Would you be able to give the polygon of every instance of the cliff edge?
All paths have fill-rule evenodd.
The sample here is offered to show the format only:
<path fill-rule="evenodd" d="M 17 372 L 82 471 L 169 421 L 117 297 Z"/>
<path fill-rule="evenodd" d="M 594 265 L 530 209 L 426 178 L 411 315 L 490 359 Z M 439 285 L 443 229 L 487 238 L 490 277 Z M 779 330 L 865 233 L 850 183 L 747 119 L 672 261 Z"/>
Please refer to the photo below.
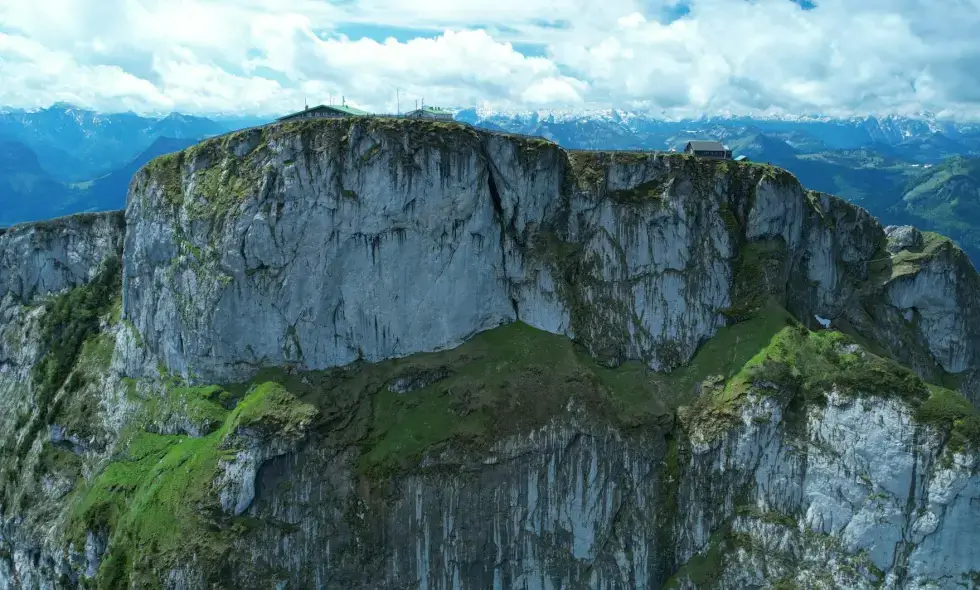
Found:
<path fill-rule="evenodd" d="M 658 371 L 682 366 L 714 331 L 773 297 L 812 327 L 817 316 L 851 328 L 935 380 L 948 373 L 960 375 L 973 396 L 977 355 L 976 310 L 977 278 L 968 260 L 949 242 L 938 237 L 891 255 L 883 228 L 864 211 L 830 196 L 807 192 L 785 171 L 761 165 L 691 159 L 682 155 L 569 152 L 543 140 L 481 132 L 456 124 L 378 120 L 297 122 L 225 136 L 153 162 L 136 176 L 128 204 L 123 310 L 168 369 L 198 383 L 246 380 L 262 367 L 288 365 L 314 370 L 455 347 L 481 330 L 518 320 L 548 332 L 570 336 L 606 364 L 638 359 Z"/>
<path fill-rule="evenodd" d="M 763 165 L 638 153 L 566 152 L 550 142 L 435 122 L 362 119 L 286 123 L 234 133 L 152 161 L 134 177 L 126 211 L 13 228 L 0 234 L 0 428 L 0 588 L 602 588 L 951 588 L 980 585 L 980 414 L 977 410 L 978 275 L 961 250 L 943 237 L 906 227 L 883 228 L 867 212 L 840 199 L 806 190 L 784 171 Z"/>

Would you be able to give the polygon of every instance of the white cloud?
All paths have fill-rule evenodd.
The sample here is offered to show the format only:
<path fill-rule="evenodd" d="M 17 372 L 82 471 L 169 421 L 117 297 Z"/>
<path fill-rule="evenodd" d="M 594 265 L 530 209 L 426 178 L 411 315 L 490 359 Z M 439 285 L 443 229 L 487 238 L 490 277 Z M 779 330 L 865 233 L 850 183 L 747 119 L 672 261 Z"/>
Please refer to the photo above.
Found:
<path fill-rule="evenodd" d="M 42 12 L 34 0 L 0 1 L 0 105 L 38 107 L 62 100 L 101 110 L 279 113 L 344 94 L 349 102 L 374 110 L 394 110 L 395 88 L 401 88 L 404 106 L 424 97 L 427 103 L 460 106 L 489 104 L 497 109 L 616 105 L 686 115 L 721 112 L 901 113 L 925 110 L 980 117 L 980 0 L 949 2 L 940 10 L 929 0 L 816 0 L 817 8 L 805 11 L 789 0 L 550 0 L 431 0 L 421 4 L 404 0 L 364 0 L 334 4 L 319 0 L 47 0 Z M 525 55 L 530 44 L 539 51 Z"/>
<path fill-rule="evenodd" d="M 622 17 L 617 20 L 618 25 L 624 29 L 635 28 L 646 22 L 646 18 L 640 12 L 633 12 L 626 16 Z"/>

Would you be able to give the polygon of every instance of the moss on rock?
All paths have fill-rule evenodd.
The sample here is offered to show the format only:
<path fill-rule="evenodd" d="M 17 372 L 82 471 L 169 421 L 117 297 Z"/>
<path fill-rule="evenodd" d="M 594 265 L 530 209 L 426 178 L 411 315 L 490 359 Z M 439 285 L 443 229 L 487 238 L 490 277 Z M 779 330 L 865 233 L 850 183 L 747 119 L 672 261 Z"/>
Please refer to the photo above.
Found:
<path fill-rule="evenodd" d="M 957 247 L 952 241 L 941 235 L 931 232 L 922 232 L 922 245 L 909 249 L 904 249 L 890 256 L 883 246 L 868 265 L 868 277 L 871 287 L 879 286 L 889 281 L 915 274 L 928 262 L 944 254 L 948 254 Z"/>
<path fill-rule="evenodd" d="M 784 280 L 787 251 L 785 244 L 780 238 L 754 242 L 744 242 L 739 245 L 737 256 L 732 264 L 733 268 L 732 286 L 730 291 L 731 305 L 721 312 L 732 321 L 740 321 L 750 318 L 761 310 L 772 296 L 778 295 L 780 290 L 785 286 Z"/>
<path fill-rule="evenodd" d="M 929 386 L 930 395 L 918 410 L 917 417 L 920 421 L 933 425 L 948 432 L 948 441 L 947 446 L 954 451 L 961 452 L 968 449 L 973 450 L 980 450 L 980 411 L 961 394 L 951 390 L 936 386 Z"/>
<path fill-rule="evenodd" d="M 183 170 L 185 153 L 181 151 L 160 156 L 150 161 L 144 168 L 144 172 L 151 182 L 157 183 L 160 188 L 165 203 L 172 207 L 180 206 L 183 202 Z"/>
<path fill-rule="evenodd" d="M 48 407 L 56 392 L 66 380 L 77 362 L 86 340 L 98 334 L 101 320 L 111 311 L 114 301 L 121 295 L 121 261 L 117 256 L 106 259 L 103 267 L 95 279 L 87 284 L 70 290 L 45 303 L 46 312 L 42 318 L 40 327 L 45 353 L 33 369 L 33 378 L 38 406 L 44 408 Z"/>
<path fill-rule="evenodd" d="M 231 411 L 225 411 L 221 427 L 202 437 L 134 432 L 104 469 L 77 493 L 66 528 L 66 536 L 77 546 L 81 546 L 88 531 L 101 531 L 109 534 L 109 546 L 96 579 L 98 588 L 116 588 L 158 583 L 169 569 L 179 565 L 182 559 L 196 558 L 212 564 L 220 563 L 230 548 L 236 520 L 220 512 L 215 486 L 221 462 L 233 459 L 229 446 L 241 427 L 260 425 L 277 434 L 293 434 L 298 426 L 308 424 L 316 410 L 300 402 L 278 384 L 260 384 L 249 389 L 247 396 Z"/>
<path fill-rule="evenodd" d="M 744 364 L 740 371 L 719 388 L 700 398 L 681 414 L 686 423 L 699 429 L 706 439 L 714 438 L 739 421 L 740 411 L 750 392 L 764 384 L 770 394 L 786 397 L 785 402 L 791 405 L 796 399 L 804 406 L 824 403 L 826 393 L 832 390 L 855 396 L 874 395 L 884 397 L 898 397 L 914 408 L 925 408 L 922 420 L 958 428 L 955 440 L 976 440 L 976 413 L 971 414 L 966 410 L 972 407 L 966 399 L 956 393 L 929 386 L 909 369 L 891 360 L 877 356 L 863 349 L 846 334 L 829 330 L 812 332 L 780 310 L 771 307 L 752 322 L 760 322 L 762 317 L 782 316 L 786 324 L 774 334 L 768 344 Z"/>

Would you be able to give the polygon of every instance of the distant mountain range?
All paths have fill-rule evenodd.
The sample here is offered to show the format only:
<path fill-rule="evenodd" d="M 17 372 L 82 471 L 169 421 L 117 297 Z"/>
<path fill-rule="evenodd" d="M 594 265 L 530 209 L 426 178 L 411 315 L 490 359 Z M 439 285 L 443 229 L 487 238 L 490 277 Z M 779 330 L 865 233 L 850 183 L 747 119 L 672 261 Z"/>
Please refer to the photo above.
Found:
<path fill-rule="evenodd" d="M 112 210 L 123 208 L 131 179 L 138 169 L 157 156 L 183 149 L 199 142 L 199 138 L 178 139 L 161 137 L 130 161 L 114 171 L 93 180 L 82 183 L 66 184 L 53 179 L 51 174 L 40 166 L 37 155 L 26 145 L 19 142 L 0 139 L 0 227 L 26 221 L 51 218 L 79 212 Z"/>
<path fill-rule="evenodd" d="M 34 219 L 49 216 L 49 213 L 57 208 L 71 208 L 71 190 L 55 180 L 41 167 L 36 153 L 21 142 L 0 137 L 0 227 L 15 221 Z"/>
<path fill-rule="evenodd" d="M 927 113 L 920 117 L 868 117 L 841 119 L 822 117 L 710 117 L 694 120 L 671 121 L 625 111 L 492 113 L 466 108 L 457 112 L 456 119 L 490 129 L 541 136 L 572 149 L 605 149 L 680 150 L 691 139 L 717 139 L 728 145 L 735 154 L 780 166 L 793 172 L 806 187 L 842 196 L 870 210 L 886 224 L 911 223 L 946 234 L 958 241 L 980 265 L 980 124 L 938 120 Z M 202 117 L 173 113 L 164 117 L 146 117 L 131 113 L 102 114 L 60 103 L 48 109 L 0 111 L 0 226 L 77 212 L 122 208 L 132 175 L 151 158 L 187 147 L 205 138 L 271 121 L 273 117 Z"/>
<path fill-rule="evenodd" d="M 588 113 L 548 112 L 543 111 L 511 114 L 482 113 L 476 109 L 463 109 L 456 114 L 457 119 L 489 128 L 541 136 L 571 147 L 581 149 L 680 149 L 686 141 L 707 137 L 724 141 L 751 135 L 762 134 L 785 141 L 795 148 L 806 151 L 839 150 L 875 147 L 877 151 L 890 150 L 892 155 L 916 161 L 935 162 L 954 155 L 980 154 L 980 123 L 961 123 L 933 118 L 927 114 L 923 118 L 889 117 L 869 117 L 842 119 L 808 117 L 790 118 L 711 117 L 699 119 L 670 121 L 619 110 L 597 111 Z"/>
<path fill-rule="evenodd" d="M 0 112 L 0 138 L 19 142 L 27 146 L 37 154 L 39 164 L 54 180 L 67 183 L 85 181 L 110 173 L 134 158 L 160 137 L 197 140 L 230 131 L 239 127 L 206 118 L 173 113 L 165 117 L 155 118 L 140 116 L 132 113 L 102 114 L 59 103 L 51 108 L 31 111 L 19 110 Z"/>
<path fill-rule="evenodd" d="M 0 111 L 0 226 L 80 212 L 123 208 L 130 179 L 140 167 L 156 156 L 183 149 L 205 138 L 269 121 L 262 118 L 228 117 L 218 121 L 207 118 L 174 113 L 164 117 L 145 117 L 131 113 L 102 114 L 65 104 L 59 104 L 47 109 Z"/>
<path fill-rule="evenodd" d="M 980 269 L 980 158 L 952 158 L 937 166 L 930 167 L 920 174 L 913 177 L 905 186 L 900 199 L 891 206 L 886 216 L 897 219 L 904 218 L 921 227 L 939 232 L 951 238 L 967 251 L 976 266 Z"/>

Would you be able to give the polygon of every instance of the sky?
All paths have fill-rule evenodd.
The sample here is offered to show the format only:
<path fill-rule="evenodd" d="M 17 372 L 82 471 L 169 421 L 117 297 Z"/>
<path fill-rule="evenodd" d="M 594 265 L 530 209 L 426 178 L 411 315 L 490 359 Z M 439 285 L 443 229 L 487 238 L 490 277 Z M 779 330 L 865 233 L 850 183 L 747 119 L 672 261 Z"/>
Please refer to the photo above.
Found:
<path fill-rule="evenodd" d="M 426 0 L 0 0 L 0 107 L 39 108 L 61 101 L 104 112 L 227 114 L 278 115 L 333 100 L 381 113 L 410 109 L 419 101 L 445 107 L 475 107 L 494 111 L 615 108 L 671 117 L 737 114 L 818 114 L 831 116 L 932 113 L 953 118 L 980 119 L 980 0 Z"/>

